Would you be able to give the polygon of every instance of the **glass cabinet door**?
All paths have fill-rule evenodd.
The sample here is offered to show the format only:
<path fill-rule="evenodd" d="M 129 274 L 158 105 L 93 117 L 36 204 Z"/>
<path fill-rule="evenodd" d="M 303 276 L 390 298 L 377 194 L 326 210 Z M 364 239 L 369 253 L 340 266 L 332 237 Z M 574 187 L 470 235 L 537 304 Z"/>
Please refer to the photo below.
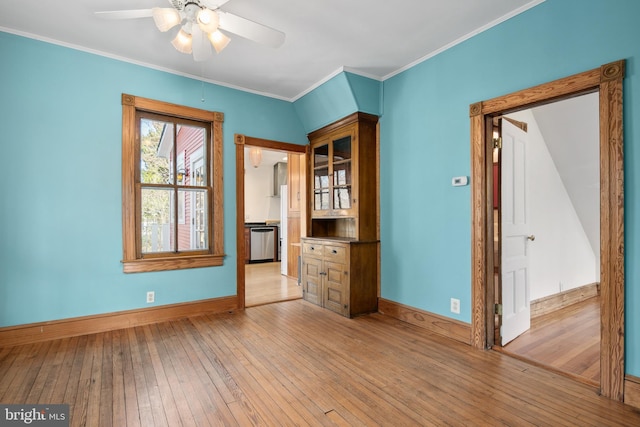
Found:
<path fill-rule="evenodd" d="M 321 216 L 328 215 L 349 215 L 349 211 L 352 207 L 352 135 L 348 133 L 342 133 L 317 144 L 312 148 L 313 172 L 313 211 Z"/>
<path fill-rule="evenodd" d="M 351 157 L 352 151 L 351 136 L 346 136 L 332 141 L 332 164 L 333 180 L 332 184 L 333 188 L 333 209 L 338 210 L 351 209 L 351 189 L 352 185 L 351 170 Z"/>
<path fill-rule="evenodd" d="M 313 150 L 313 156 L 314 176 L 313 189 L 314 193 L 313 198 L 313 209 L 316 211 L 330 209 L 329 169 L 329 144 L 325 144 L 315 147 Z"/>

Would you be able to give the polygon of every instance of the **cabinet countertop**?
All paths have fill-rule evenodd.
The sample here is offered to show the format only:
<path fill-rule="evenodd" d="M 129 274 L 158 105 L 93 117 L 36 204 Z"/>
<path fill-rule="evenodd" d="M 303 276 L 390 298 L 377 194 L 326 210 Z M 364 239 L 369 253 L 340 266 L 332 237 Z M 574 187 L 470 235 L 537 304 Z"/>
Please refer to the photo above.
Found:
<path fill-rule="evenodd" d="M 301 240 L 325 241 L 343 243 L 357 244 L 370 243 L 376 243 L 380 240 L 358 240 L 353 238 L 341 237 L 325 237 L 313 236 L 311 237 L 302 237 Z"/>

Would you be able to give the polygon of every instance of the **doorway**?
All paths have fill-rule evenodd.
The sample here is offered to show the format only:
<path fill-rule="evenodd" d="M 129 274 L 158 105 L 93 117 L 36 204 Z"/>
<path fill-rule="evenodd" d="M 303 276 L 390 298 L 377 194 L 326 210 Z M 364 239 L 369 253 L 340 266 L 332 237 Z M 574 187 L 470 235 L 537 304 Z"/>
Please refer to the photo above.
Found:
<path fill-rule="evenodd" d="M 289 263 L 288 259 L 276 262 L 278 250 L 274 249 L 274 262 L 248 262 L 246 255 L 251 248 L 250 238 L 246 238 L 246 224 L 247 213 L 245 201 L 245 195 L 248 190 L 245 180 L 245 148 L 255 148 L 265 152 L 277 154 L 281 158 L 285 156 L 305 157 L 307 148 L 304 146 L 235 134 L 236 152 L 236 232 L 237 254 L 237 288 L 238 306 L 241 310 L 249 305 L 256 305 L 288 299 L 293 296 L 299 289 L 295 278 L 290 274 L 282 275 L 281 270 L 281 262 Z M 268 226 L 282 233 L 299 237 L 304 231 L 305 223 L 292 221 L 286 229 L 279 227 L 280 223 L 275 221 L 263 224 L 266 218 L 254 218 L 260 220 L 261 225 Z M 306 206 L 304 191 L 299 191 L 299 206 Z M 280 198 L 289 196 L 280 194 L 278 198 L 271 202 L 279 202 Z M 272 243 L 278 247 L 279 239 Z M 304 183 L 306 174 L 303 173 L 302 179 Z M 271 197 L 265 193 L 264 197 Z M 282 253 L 292 252 L 286 250 Z"/>
<path fill-rule="evenodd" d="M 600 163 L 600 233 L 601 237 L 600 252 L 601 261 L 600 288 L 601 299 L 600 394 L 623 402 L 624 392 L 624 239 L 623 130 L 622 125 L 624 61 L 618 61 L 588 71 L 497 98 L 472 104 L 470 108 L 471 131 L 472 186 L 472 345 L 479 349 L 491 348 L 494 344 L 495 315 L 494 296 L 494 255 L 492 127 L 493 118 L 516 111 L 591 92 L 599 93 Z"/>
<path fill-rule="evenodd" d="M 495 349 L 597 387 L 600 379 L 600 316 L 598 291 L 600 279 L 599 132 L 598 128 L 599 98 L 597 93 L 590 93 L 511 113 L 501 118 L 494 118 L 494 180 L 494 209 L 496 253 L 496 277 L 495 301 L 502 310 L 502 315 L 496 315 Z"/>

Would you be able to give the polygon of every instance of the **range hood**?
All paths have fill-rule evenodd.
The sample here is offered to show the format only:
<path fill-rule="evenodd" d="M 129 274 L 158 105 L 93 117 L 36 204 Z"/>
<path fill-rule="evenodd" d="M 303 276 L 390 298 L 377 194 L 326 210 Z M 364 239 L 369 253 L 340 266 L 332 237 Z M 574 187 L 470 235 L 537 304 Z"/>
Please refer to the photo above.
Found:
<path fill-rule="evenodd" d="M 278 162 L 274 164 L 273 192 L 271 193 L 276 197 L 280 197 L 281 185 L 287 185 L 287 163 L 283 162 Z"/>

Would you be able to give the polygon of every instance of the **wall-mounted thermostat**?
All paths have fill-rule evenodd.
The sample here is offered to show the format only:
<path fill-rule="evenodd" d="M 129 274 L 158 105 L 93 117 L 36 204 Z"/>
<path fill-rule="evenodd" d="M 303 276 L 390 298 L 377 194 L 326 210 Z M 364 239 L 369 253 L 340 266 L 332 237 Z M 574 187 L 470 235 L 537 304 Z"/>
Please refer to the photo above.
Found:
<path fill-rule="evenodd" d="M 466 176 L 461 176 L 457 177 L 453 177 L 452 180 L 452 186 L 464 186 L 468 185 L 468 177 Z"/>

